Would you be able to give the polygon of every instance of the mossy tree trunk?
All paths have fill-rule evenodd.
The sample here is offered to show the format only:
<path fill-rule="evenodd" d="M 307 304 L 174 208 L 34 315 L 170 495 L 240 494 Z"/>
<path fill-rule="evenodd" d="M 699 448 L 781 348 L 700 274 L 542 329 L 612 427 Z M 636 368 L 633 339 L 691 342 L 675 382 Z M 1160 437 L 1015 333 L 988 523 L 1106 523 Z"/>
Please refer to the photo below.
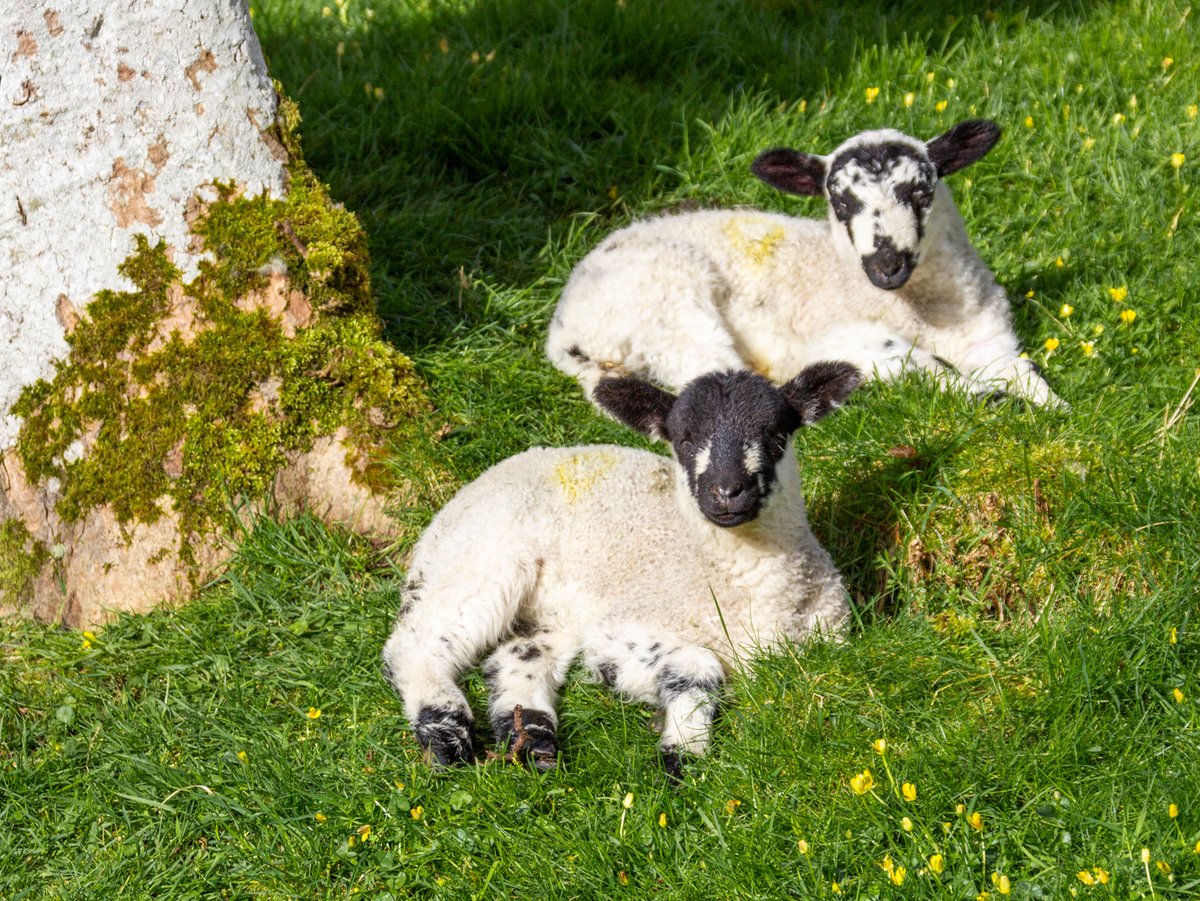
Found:
<path fill-rule="evenodd" d="M 366 240 L 354 216 L 332 202 L 300 158 L 295 107 L 280 98 L 269 79 L 244 0 L 147 0 L 133 5 L 84 0 L 68 7 L 18 0 L 0 10 L 0 50 L 6 66 L 0 86 L 0 259 L 0 575 L 0 612 L 17 610 L 78 627 L 185 596 L 228 555 L 237 509 L 307 510 L 380 536 L 395 532 L 382 506 L 405 491 L 382 462 L 385 442 L 415 428 L 424 394 L 408 360 L 381 340 L 368 280 Z"/>

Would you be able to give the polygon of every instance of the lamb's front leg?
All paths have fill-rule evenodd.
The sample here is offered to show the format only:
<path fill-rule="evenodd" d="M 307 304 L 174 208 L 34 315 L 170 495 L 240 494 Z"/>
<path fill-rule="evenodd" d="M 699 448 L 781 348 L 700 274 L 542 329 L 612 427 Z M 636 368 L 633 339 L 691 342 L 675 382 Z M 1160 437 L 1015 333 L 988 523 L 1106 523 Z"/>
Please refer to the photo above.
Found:
<path fill-rule="evenodd" d="M 500 646 L 484 663 L 483 672 L 489 688 L 489 719 L 496 740 L 511 749 L 513 755 L 529 762 L 538 769 L 546 770 L 556 767 L 558 753 L 556 703 L 559 690 L 577 650 L 577 644 L 566 636 L 546 630 L 539 630 L 530 635 L 513 638 Z"/>
<path fill-rule="evenodd" d="M 724 680 L 724 668 L 715 654 L 706 648 L 682 642 L 675 636 L 632 627 L 604 631 L 585 644 L 585 664 L 607 685 L 632 699 L 656 705 L 664 712 L 664 721 L 659 747 L 665 771 L 673 779 L 681 778 L 684 759 L 701 755 L 707 750 L 721 686 Z"/>
<path fill-rule="evenodd" d="M 957 342 L 952 360 L 976 394 L 1001 392 L 1022 398 L 1036 405 L 1065 410 L 1069 405 L 1058 397 L 1043 377 L 1039 366 L 1027 356 L 1023 357 L 1015 335 L 1008 329 L 997 330 L 976 331 Z"/>

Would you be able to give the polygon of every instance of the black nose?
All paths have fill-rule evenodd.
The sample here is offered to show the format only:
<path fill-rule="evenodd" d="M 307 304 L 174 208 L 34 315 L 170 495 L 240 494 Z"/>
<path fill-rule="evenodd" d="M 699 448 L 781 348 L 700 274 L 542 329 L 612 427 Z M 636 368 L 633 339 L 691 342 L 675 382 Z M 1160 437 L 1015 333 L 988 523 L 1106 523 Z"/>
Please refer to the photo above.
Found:
<path fill-rule="evenodd" d="M 715 496 L 724 501 L 730 501 L 735 500 L 743 494 L 746 490 L 746 485 L 715 485 L 710 489 Z"/>
<path fill-rule="evenodd" d="M 887 290 L 893 290 L 902 286 L 907 282 L 912 273 L 915 263 L 913 255 L 906 251 L 883 250 L 863 258 L 862 263 L 866 275 L 876 287 Z"/>

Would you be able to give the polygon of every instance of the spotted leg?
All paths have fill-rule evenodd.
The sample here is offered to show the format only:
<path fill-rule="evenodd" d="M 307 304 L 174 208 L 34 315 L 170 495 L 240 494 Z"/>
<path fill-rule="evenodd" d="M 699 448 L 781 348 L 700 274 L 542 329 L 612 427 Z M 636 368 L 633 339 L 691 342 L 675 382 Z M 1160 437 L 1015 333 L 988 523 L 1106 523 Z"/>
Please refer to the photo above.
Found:
<path fill-rule="evenodd" d="M 531 635 L 516 637 L 502 644 L 484 663 L 483 672 L 489 688 L 489 720 L 497 741 L 508 747 L 513 754 L 540 769 L 553 769 L 556 765 L 558 753 L 556 703 L 558 693 L 577 648 L 567 637 L 540 629 Z"/>
<path fill-rule="evenodd" d="M 713 652 L 697 645 L 685 643 L 671 635 L 655 634 L 642 630 L 630 628 L 602 633 L 585 647 L 585 664 L 606 684 L 632 699 L 656 705 L 665 714 L 659 747 L 664 767 L 671 779 L 679 779 L 685 758 L 702 755 L 707 749 L 724 674 L 722 663 Z"/>

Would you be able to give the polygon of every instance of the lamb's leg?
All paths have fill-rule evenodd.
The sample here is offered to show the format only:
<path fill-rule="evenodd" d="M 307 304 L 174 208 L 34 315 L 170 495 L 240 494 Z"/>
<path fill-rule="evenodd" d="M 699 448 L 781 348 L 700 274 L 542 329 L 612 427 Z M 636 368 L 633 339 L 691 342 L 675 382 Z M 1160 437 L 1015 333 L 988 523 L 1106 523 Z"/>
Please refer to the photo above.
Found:
<path fill-rule="evenodd" d="M 557 720 L 555 709 L 558 692 L 578 648 L 564 636 L 546 631 L 539 631 L 529 636 L 517 637 L 501 645 L 484 663 L 483 672 L 489 687 L 489 720 L 497 741 L 508 746 L 514 755 L 526 760 L 539 769 L 550 769 L 556 766 L 558 749 L 556 736 Z"/>
<path fill-rule="evenodd" d="M 893 381 L 908 372 L 927 372 L 942 386 L 966 390 L 970 387 L 959 375 L 952 362 L 929 351 L 900 336 L 880 323 L 856 323 L 851 326 L 833 329 L 813 339 L 805 352 L 809 360 L 842 360 L 855 364 L 866 376 L 886 382 Z"/>
<path fill-rule="evenodd" d="M 601 635 L 585 648 L 585 663 L 606 684 L 632 699 L 657 705 L 665 714 L 659 747 L 665 769 L 672 778 L 679 779 L 685 757 L 702 755 L 707 749 L 720 690 L 724 680 L 724 668 L 714 652 L 700 646 L 681 642 L 671 635 L 655 635 L 630 629 Z"/>
<path fill-rule="evenodd" d="M 447 765 L 472 761 L 475 757 L 472 730 L 474 719 L 464 694 L 457 685 L 458 678 L 511 627 L 521 600 L 536 578 L 536 566 L 514 564 L 509 573 L 497 573 L 473 583 L 456 585 L 453 597 L 445 588 L 423 586 L 419 576 L 410 576 L 400 614 L 382 653 L 384 674 L 402 700 L 416 738 L 433 764 Z"/>

